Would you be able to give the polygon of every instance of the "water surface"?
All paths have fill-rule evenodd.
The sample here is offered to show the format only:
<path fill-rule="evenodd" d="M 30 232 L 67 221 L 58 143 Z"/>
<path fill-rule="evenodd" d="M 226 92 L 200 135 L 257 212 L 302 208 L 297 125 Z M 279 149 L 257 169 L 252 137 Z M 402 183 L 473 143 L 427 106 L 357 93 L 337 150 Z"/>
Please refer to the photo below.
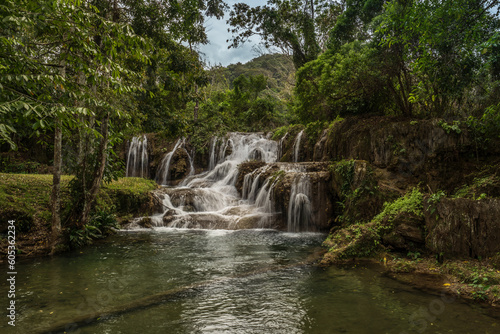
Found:
<path fill-rule="evenodd" d="M 78 329 L 80 333 L 134 334 L 139 333 L 498 333 L 500 322 L 484 314 L 482 309 L 447 298 L 423 293 L 383 276 L 379 270 L 361 266 L 344 268 L 332 267 L 325 269 L 303 262 L 316 253 L 325 235 L 315 233 L 288 233 L 269 230 L 194 230 L 159 228 L 154 230 L 143 230 L 122 232 L 106 241 L 80 251 L 52 258 L 45 258 L 20 262 L 17 267 L 17 293 L 18 316 L 16 329 L 9 328 L 5 319 L 0 325 L 0 333 L 31 333 L 59 322 L 69 322 L 79 315 L 108 310 L 113 307 L 177 288 L 182 289 L 173 298 L 161 303 L 99 321 Z M 4 280 L 0 293 L 6 297 L 7 286 Z M 201 282 L 205 283 L 189 290 L 183 288 Z"/>

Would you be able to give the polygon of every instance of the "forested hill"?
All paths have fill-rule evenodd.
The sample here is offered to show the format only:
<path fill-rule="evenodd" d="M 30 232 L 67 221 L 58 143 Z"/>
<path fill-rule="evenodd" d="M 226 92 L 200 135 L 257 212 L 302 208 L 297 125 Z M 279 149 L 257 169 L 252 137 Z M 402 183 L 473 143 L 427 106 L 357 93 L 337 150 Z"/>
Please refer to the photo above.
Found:
<path fill-rule="evenodd" d="M 246 63 L 239 62 L 235 64 L 231 64 L 226 67 L 218 66 L 211 67 L 208 71 L 211 81 L 210 91 L 223 91 L 227 89 L 234 89 L 238 84 L 237 78 L 241 76 L 248 78 L 256 78 L 260 76 L 264 77 L 265 84 L 262 91 L 262 95 L 269 95 L 280 100 L 290 100 L 293 93 L 293 88 L 295 84 L 295 70 L 291 56 L 283 54 L 276 53 L 262 55 L 251 60 Z"/>
<path fill-rule="evenodd" d="M 294 83 L 294 77 L 295 71 L 291 57 L 283 54 L 266 54 L 253 59 L 245 64 L 239 62 L 235 64 L 231 64 L 226 67 L 224 74 L 232 88 L 232 83 L 239 75 L 255 76 L 261 74 L 267 77 L 267 87 L 275 91 L 291 93 Z"/>

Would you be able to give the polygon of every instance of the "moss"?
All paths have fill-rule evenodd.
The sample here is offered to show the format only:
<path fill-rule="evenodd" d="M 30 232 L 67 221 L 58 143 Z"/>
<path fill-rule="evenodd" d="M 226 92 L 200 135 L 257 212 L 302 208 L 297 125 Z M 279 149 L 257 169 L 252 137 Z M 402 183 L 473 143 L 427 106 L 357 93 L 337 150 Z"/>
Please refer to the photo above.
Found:
<path fill-rule="evenodd" d="M 385 192 L 380 190 L 372 168 L 366 161 L 356 160 L 342 160 L 329 165 L 329 169 L 332 174 L 332 186 L 340 200 L 338 204 L 342 211 L 338 212 L 337 221 L 344 225 L 346 225 L 361 221 L 366 222 L 370 221 L 380 211 L 385 200 L 392 197 L 391 193 Z"/>
<path fill-rule="evenodd" d="M 423 196 L 421 192 L 417 188 L 413 188 L 411 192 L 406 193 L 404 196 L 399 198 L 392 202 L 388 203 L 389 202 L 384 203 L 384 207 L 381 213 L 374 217 L 373 222 L 380 226 L 384 220 L 388 222 L 388 223 L 392 223 L 395 218 L 399 215 L 403 213 L 407 213 L 412 214 L 418 217 L 423 217 Z"/>
<path fill-rule="evenodd" d="M 98 209 L 116 213 L 118 220 L 123 220 L 126 215 L 127 218 L 130 214 L 135 215 L 150 214 L 152 209 L 152 198 L 149 192 L 157 188 L 157 184 L 151 180 L 140 178 L 122 178 L 105 185 L 104 184 L 96 200 Z"/>
<path fill-rule="evenodd" d="M 327 255 L 326 254 L 327 261 L 334 262 L 345 259 L 365 257 L 369 257 L 381 250 L 380 237 L 374 227 L 374 224 L 354 224 L 346 228 L 340 229 L 329 235 L 323 245 L 329 248 Z"/>
<path fill-rule="evenodd" d="M 274 172 L 271 177 L 270 184 L 274 184 L 275 182 L 279 182 L 278 183 L 282 181 L 286 174 L 287 173 L 283 170 L 279 170 L 275 172 Z"/>
<path fill-rule="evenodd" d="M 52 175 L 32 174 L 0 174 L 0 212 L 4 213 L 3 217 L 10 219 L 15 219 L 23 222 L 27 216 L 34 220 L 44 220 L 51 217 L 50 208 L 50 201 L 52 181 Z M 67 205 L 68 194 L 67 187 L 71 178 L 70 176 L 62 176 L 61 181 L 62 201 L 61 206 Z"/>
<path fill-rule="evenodd" d="M 0 174 L 0 214 L 5 222 L 12 219 L 16 221 L 17 247 L 23 256 L 38 255 L 48 253 L 48 243 L 50 236 L 51 219 L 50 202 L 52 183 L 52 175 L 32 174 Z M 123 178 L 116 181 L 103 185 L 97 199 L 97 209 L 106 210 L 112 213 L 116 213 L 118 217 L 147 211 L 152 206 L 149 192 L 157 187 L 155 181 L 137 178 Z M 61 179 L 61 208 L 67 207 L 70 203 L 68 186 L 72 177 L 63 175 Z M 0 253 L 5 251 L 7 244 L 4 239 L 0 244 Z M 2 230 L 4 226 L 0 226 L 0 234 Z"/>
<path fill-rule="evenodd" d="M 318 141 L 320 136 L 325 128 L 327 127 L 327 123 L 326 122 L 316 121 L 317 122 L 312 122 L 307 124 L 304 129 L 305 134 L 306 134 L 309 146 L 315 147 L 314 146 L 314 144 Z"/>
<path fill-rule="evenodd" d="M 290 125 L 286 125 L 278 128 L 273 131 L 272 140 L 279 140 L 289 131 Z"/>
<path fill-rule="evenodd" d="M 455 190 L 453 197 L 458 198 L 480 199 L 488 197 L 489 198 L 495 198 L 500 197 L 500 176 L 498 175 L 500 171 L 500 166 L 486 166 L 481 172 L 477 173 L 471 175 L 472 180 L 465 184 Z"/>
<path fill-rule="evenodd" d="M 329 235 L 324 245 L 329 247 L 328 258 L 332 261 L 351 258 L 364 257 L 368 257 L 373 255 L 378 251 L 382 249 L 382 245 L 385 236 L 389 234 L 394 230 L 397 218 L 400 224 L 406 220 L 399 221 L 400 215 L 415 217 L 423 217 L 423 196 L 416 187 L 412 191 L 397 199 L 391 202 L 386 202 L 381 212 L 377 215 L 368 223 L 359 222 L 352 223 L 351 219 L 355 216 L 351 215 L 344 217 L 344 223 L 348 222 L 350 225 L 344 224 L 345 227 L 338 229 Z"/>

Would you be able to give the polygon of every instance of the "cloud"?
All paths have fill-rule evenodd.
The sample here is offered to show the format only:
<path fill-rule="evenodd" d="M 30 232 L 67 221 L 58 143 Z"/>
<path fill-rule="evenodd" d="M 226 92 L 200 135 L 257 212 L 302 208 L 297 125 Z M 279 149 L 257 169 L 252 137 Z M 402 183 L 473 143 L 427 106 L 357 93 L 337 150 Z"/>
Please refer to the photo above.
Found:
<path fill-rule="evenodd" d="M 252 50 L 252 47 L 261 41 L 260 37 L 256 36 L 252 37 L 250 41 L 237 48 L 227 49 L 230 43 L 225 41 L 231 39 L 231 33 L 227 31 L 230 26 L 226 22 L 229 18 L 229 13 L 226 13 L 224 19 L 220 20 L 213 18 L 209 18 L 205 23 L 209 44 L 199 46 L 199 50 L 202 54 L 202 58 L 212 65 L 220 64 L 225 66 L 239 62 L 244 63 L 249 61 L 257 56 Z M 247 0 L 230 0 L 226 2 L 231 6 L 238 2 L 243 2 L 253 6 L 263 5 L 268 1 L 262 0 L 255 0 L 251 1 Z"/>

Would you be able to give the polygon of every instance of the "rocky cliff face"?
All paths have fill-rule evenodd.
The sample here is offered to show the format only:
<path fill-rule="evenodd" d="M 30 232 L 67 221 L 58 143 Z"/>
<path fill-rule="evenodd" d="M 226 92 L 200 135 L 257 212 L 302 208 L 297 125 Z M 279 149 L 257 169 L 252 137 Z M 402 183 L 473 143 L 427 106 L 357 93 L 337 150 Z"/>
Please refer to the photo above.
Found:
<path fill-rule="evenodd" d="M 457 199 L 443 199 L 437 203 L 433 204 L 426 203 L 425 208 L 425 222 L 426 236 L 425 243 L 428 250 L 437 254 L 442 253 L 446 256 L 450 256 L 469 257 L 476 258 L 480 257 L 484 258 L 492 256 L 500 252 L 500 199 L 487 199 L 475 200 L 459 198 Z"/>

